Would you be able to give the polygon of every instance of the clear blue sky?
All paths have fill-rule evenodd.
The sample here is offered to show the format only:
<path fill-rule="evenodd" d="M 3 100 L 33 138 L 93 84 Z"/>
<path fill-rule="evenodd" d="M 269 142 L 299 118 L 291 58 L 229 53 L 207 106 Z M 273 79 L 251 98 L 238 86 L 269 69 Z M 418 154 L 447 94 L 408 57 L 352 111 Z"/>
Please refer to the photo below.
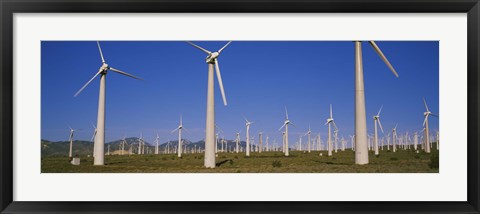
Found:
<path fill-rule="evenodd" d="M 339 135 L 348 138 L 354 131 L 354 43 L 346 41 L 333 42 L 303 41 L 270 42 L 234 41 L 224 50 L 219 58 L 221 73 L 229 106 L 223 106 L 218 83 L 215 79 L 215 98 L 216 124 L 222 128 L 227 139 L 234 139 L 236 131 L 242 130 L 241 139 L 245 141 L 245 123 L 243 116 L 254 122 L 250 132 L 257 140 L 259 130 L 281 143 L 281 134 L 278 130 L 285 120 L 284 107 L 287 106 L 290 119 L 296 126 L 290 129 L 290 141 L 297 142 L 299 134 L 307 131 L 310 123 L 314 133 L 320 132 L 324 141 L 328 130 L 324 124 L 328 116 L 329 104 L 333 105 L 333 116 L 339 129 Z M 207 74 L 206 54 L 184 42 L 158 41 L 137 42 L 111 41 L 100 41 L 107 64 L 146 80 L 140 81 L 110 71 L 107 76 L 106 109 L 106 142 L 124 137 L 138 137 L 141 131 L 148 142 L 154 141 L 156 131 L 163 142 L 176 139 L 178 135 L 170 132 L 178 126 L 180 114 L 183 114 L 183 123 L 190 133 L 185 133 L 184 138 L 194 141 L 203 140 L 205 133 Z M 439 113 L 439 45 L 438 41 L 406 42 L 377 41 L 379 46 L 401 76 L 396 78 L 367 42 L 363 42 L 363 52 L 368 132 L 373 133 L 373 116 L 383 104 L 381 119 L 386 135 L 397 123 L 399 132 L 422 130 L 424 107 L 422 97 L 426 99 L 432 113 Z M 77 97 L 72 97 L 98 70 L 101 65 L 100 55 L 95 41 L 43 41 L 41 47 L 41 138 L 53 141 L 68 140 L 69 134 L 68 124 L 78 131 L 74 138 L 80 140 L 90 140 L 93 133 L 92 123 L 96 125 L 98 102 L 99 78 L 94 81 Z M 225 41 L 198 42 L 194 42 L 211 51 L 216 51 L 224 45 Z M 437 130 L 439 118 L 430 117 L 430 130 Z"/>

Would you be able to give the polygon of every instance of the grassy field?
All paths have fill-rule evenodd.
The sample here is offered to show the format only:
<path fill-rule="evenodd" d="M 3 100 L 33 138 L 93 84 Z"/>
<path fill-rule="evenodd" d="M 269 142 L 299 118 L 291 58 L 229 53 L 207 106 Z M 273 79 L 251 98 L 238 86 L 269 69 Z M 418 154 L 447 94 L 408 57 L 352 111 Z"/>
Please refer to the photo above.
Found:
<path fill-rule="evenodd" d="M 245 153 L 219 153 L 216 159 L 217 167 L 213 169 L 206 169 L 203 165 L 203 154 L 185 154 L 180 158 L 173 154 L 165 155 L 115 155 L 105 156 L 105 166 L 93 166 L 93 157 L 81 157 L 81 165 L 73 166 L 68 161 L 68 157 L 43 157 L 41 163 L 41 173 L 164 173 L 246 173 L 438 173 L 439 156 L 437 149 L 432 149 L 432 153 L 428 154 L 421 152 L 417 154 L 411 150 L 399 150 L 395 153 L 384 150 L 377 156 L 370 152 L 370 163 L 366 165 L 354 165 L 354 154 L 352 150 L 340 151 L 327 158 L 325 150 L 322 157 L 318 151 L 307 153 L 296 151 L 290 152 L 290 157 L 285 157 L 282 152 L 274 152 L 252 153 L 250 157 L 245 157 Z"/>

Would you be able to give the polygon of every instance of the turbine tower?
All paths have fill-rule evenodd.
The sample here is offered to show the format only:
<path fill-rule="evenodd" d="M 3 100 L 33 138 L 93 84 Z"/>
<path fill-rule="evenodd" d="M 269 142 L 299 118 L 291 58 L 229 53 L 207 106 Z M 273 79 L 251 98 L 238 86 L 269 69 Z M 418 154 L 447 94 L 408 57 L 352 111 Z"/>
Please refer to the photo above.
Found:
<path fill-rule="evenodd" d="M 74 132 L 77 130 L 72 129 L 69 125 L 70 132 L 69 143 L 70 141 L 69 150 L 69 158 L 71 161 L 72 157 L 72 152 L 73 140 Z"/>
<path fill-rule="evenodd" d="M 396 152 L 396 148 L 397 134 L 396 129 L 398 125 L 398 123 L 392 130 L 392 142 L 393 152 Z"/>
<path fill-rule="evenodd" d="M 217 79 L 219 84 L 224 104 L 226 107 L 227 103 L 220 71 L 219 66 L 218 58 L 220 54 L 231 42 L 230 40 L 229 42 L 216 52 L 211 52 L 191 42 L 187 42 L 191 45 L 208 54 L 206 58 L 206 62 L 208 65 L 208 77 L 207 102 L 206 125 L 205 150 L 205 157 L 204 166 L 207 168 L 215 168 L 215 129 L 214 94 L 214 70 L 216 70 Z"/>
<path fill-rule="evenodd" d="M 250 155 L 250 141 L 249 132 L 250 126 L 253 122 L 248 121 L 245 117 L 244 118 L 246 122 L 246 156 L 249 157 Z"/>
<path fill-rule="evenodd" d="M 177 150 L 178 148 L 177 154 L 178 152 L 178 157 L 181 158 L 182 156 L 182 129 L 184 129 L 182 122 L 182 117 L 180 114 L 180 123 L 178 127 L 171 132 L 173 133 L 178 130 L 178 143 Z"/>
<path fill-rule="evenodd" d="M 355 142 L 356 146 L 355 153 L 355 164 L 363 165 L 369 163 L 368 154 L 367 135 L 366 116 L 365 98 L 364 87 L 362 49 L 362 41 L 355 41 L 355 137 Z M 380 57 L 393 73 L 397 78 L 398 75 L 394 68 L 374 41 L 369 41 L 370 44 L 374 49 Z"/>
<path fill-rule="evenodd" d="M 285 109 L 286 118 L 283 125 L 279 128 L 279 132 L 284 126 L 285 128 L 285 136 L 284 134 L 285 142 L 285 156 L 289 156 L 289 152 L 288 135 L 288 125 L 290 124 L 294 126 L 295 126 L 288 118 L 288 112 L 286 106 Z"/>
<path fill-rule="evenodd" d="M 94 144 L 95 151 L 94 160 L 94 165 L 104 165 L 104 156 L 105 134 L 105 104 L 106 100 L 105 96 L 106 88 L 106 75 L 109 70 L 127 76 L 137 79 L 142 79 L 137 77 L 120 70 L 114 68 L 109 66 L 106 62 L 103 55 L 99 42 L 97 40 L 97 45 L 99 50 L 102 62 L 102 66 L 100 67 L 98 72 L 75 94 L 74 97 L 78 96 L 86 86 L 95 79 L 100 74 L 100 79 L 99 100 L 98 104 L 97 125 L 97 133 L 96 138 Z"/>
<path fill-rule="evenodd" d="M 91 140 L 93 143 L 93 152 L 92 157 L 96 156 L 95 155 L 95 141 L 96 137 L 95 139 L 97 132 L 97 128 L 93 124 L 92 122 L 93 129 L 94 127 L 94 132 L 92 137 Z"/>
<path fill-rule="evenodd" d="M 156 136 L 156 141 L 155 139 L 156 143 L 155 154 L 159 154 L 159 136 L 157 131 Z"/>
<path fill-rule="evenodd" d="M 374 145 L 375 155 L 379 155 L 378 143 L 378 139 L 377 122 L 383 134 L 383 129 L 380 120 L 380 114 L 383 107 L 382 105 L 377 115 L 373 116 L 374 122 Z"/>
<path fill-rule="evenodd" d="M 326 125 L 328 124 L 328 156 L 332 156 L 332 147 L 331 130 L 331 124 L 333 123 L 335 130 L 338 130 L 333 118 L 332 107 L 331 103 L 330 105 L 330 116 L 325 124 Z"/>
<path fill-rule="evenodd" d="M 307 141 L 308 145 L 308 153 L 311 153 L 311 145 L 309 144 L 311 144 L 310 140 L 311 134 L 311 128 L 309 124 L 309 129 L 305 135 L 304 136 L 308 135 L 308 143 Z"/>
<path fill-rule="evenodd" d="M 236 133 L 236 153 L 239 153 L 239 149 L 240 135 L 240 131 Z"/>
<path fill-rule="evenodd" d="M 424 120 L 423 125 L 425 128 L 425 143 L 426 141 L 425 151 L 426 153 L 430 153 L 431 152 L 430 137 L 428 121 L 428 117 L 431 115 L 437 117 L 439 116 L 435 114 L 434 114 L 430 111 L 424 98 L 423 99 L 426 110 L 426 112 L 424 112 L 425 119 Z"/>
<path fill-rule="evenodd" d="M 258 152 L 261 153 L 262 153 L 263 145 L 263 135 L 262 137 L 263 133 L 261 131 L 259 134 L 259 147 Z"/>

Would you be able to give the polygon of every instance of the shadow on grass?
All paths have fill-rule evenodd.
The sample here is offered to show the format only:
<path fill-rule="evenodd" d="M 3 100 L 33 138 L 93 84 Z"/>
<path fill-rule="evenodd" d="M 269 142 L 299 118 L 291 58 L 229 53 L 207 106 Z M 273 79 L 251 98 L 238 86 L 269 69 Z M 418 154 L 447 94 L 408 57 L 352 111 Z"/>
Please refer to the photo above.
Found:
<path fill-rule="evenodd" d="M 234 161 L 232 159 L 229 159 L 216 163 L 216 167 L 219 167 L 224 164 L 230 161 Z"/>

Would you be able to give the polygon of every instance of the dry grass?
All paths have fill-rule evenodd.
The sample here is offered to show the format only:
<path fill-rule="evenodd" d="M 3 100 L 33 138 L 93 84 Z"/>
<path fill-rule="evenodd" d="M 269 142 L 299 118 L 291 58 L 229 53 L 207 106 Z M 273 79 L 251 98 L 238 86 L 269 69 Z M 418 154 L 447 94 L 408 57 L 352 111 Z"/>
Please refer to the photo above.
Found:
<path fill-rule="evenodd" d="M 319 152 L 304 153 L 297 151 L 290 152 L 290 156 L 286 157 L 280 152 L 251 153 L 251 157 L 245 157 L 245 153 L 219 153 L 216 161 L 218 166 L 214 169 L 207 169 L 203 167 L 203 154 L 186 154 L 180 159 L 174 155 L 115 155 L 105 156 L 106 165 L 102 166 L 93 166 L 93 157 L 81 157 L 81 165 L 75 167 L 68 162 L 68 157 L 42 157 L 41 173 L 134 173 L 138 172 L 145 173 L 175 173 L 179 172 L 184 173 L 245 173 L 438 173 L 439 169 L 430 164 L 433 160 L 438 162 L 438 151 L 432 148 L 432 154 L 428 154 L 421 152 L 418 154 L 411 150 L 400 150 L 395 153 L 385 150 L 377 157 L 370 151 L 370 164 L 361 166 L 354 164 L 354 152 L 350 150 L 335 152 L 332 157 L 327 157 L 324 151 L 323 156 L 319 156 Z"/>

